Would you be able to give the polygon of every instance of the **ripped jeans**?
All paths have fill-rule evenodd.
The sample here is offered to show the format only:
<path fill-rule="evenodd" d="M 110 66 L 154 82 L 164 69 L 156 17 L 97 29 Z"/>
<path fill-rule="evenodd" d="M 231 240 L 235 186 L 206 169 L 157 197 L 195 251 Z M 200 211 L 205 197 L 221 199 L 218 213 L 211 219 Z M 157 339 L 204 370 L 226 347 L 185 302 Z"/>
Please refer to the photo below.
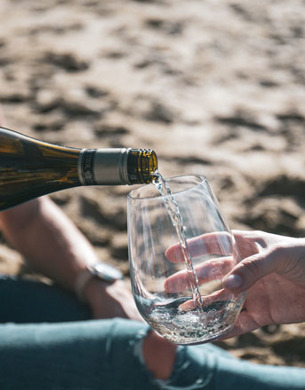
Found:
<path fill-rule="evenodd" d="M 149 326 L 135 321 L 121 319 L 101 320 L 90 320 L 90 314 L 87 307 L 79 303 L 73 295 L 59 289 L 36 282 L 18 280 L 2 277 L 0 281 L 0 293 L 1 299 L 0 312 L 0 388 L 6 390 L 102 390 L 151 390 L 155 389 L 184 390 L 202 389 L 211 390 L 272 390 L 279 389 L 292 390 L 305 388 L 305 369 L 267 366 L 252 364 L 235 358 L 219 348 L 209 344 L 184 347 L 178 347 L 173 372 L 167 381 L 156 380 L 146 368 L 142 354 L 142 342 L 149 330 Z"/>

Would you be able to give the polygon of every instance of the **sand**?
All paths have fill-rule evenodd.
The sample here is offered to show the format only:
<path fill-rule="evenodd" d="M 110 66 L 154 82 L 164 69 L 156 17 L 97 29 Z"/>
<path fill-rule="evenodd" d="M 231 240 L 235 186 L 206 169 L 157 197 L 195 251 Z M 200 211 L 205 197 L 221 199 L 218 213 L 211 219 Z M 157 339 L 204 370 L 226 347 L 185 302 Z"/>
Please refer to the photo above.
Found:
<path fill-rule="evenodd" d="M 2 0 L 0 4 L 0 98 L 6 118 L 6 126 L 42 140 L 74 147 L 116 147 L 153 148 L 159 156 L 159 167 L 164 176 L 183 174 L 201 174 L 208 178 L 232 229 L 257 229 L 299 237 L 305 234 L 305 171 L 304 167 L 305 145 L 305 12 L 302 0 L 261 2 L 236 0 L 223 1 L 127 0 L 98 1 L 94 0 L 47 0 L 40 2 L 33 0 Z M 126 195 L 130 189 L 126 187 L 91 187 L 65 191 L 52 195 L 57 204 L 69 215 L 91 242 L 102 259 L 119 266 L 128 277 L 126 221 Z M 220 344 L 238 356 L 251 361 L 270 364 L 285 364 L 305 367 L 305 324 L 263 329 Z M 10 273 L 23 272 L 20 256 L 2 240 L 0 251 L 0 271 Z"/>

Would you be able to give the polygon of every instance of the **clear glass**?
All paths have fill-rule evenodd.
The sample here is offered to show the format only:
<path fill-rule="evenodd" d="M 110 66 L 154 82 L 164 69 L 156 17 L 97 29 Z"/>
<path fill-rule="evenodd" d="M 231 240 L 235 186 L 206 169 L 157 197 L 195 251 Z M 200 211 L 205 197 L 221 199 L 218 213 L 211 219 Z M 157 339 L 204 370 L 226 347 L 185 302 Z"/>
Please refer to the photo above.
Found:
<path fill-rule="evenodd" d="M 217 339 L 231 330 L 242 307 L 244 294 L 235 295 L 222 288 L 222 279 L 240 259 L 232 234 L 221 212 L 217 201 L 206 179 L 199 176 L 181 176 L 171 178 L 166 180 L 179 209 L 189 256 L 188 267 L 178 239 L 177 230 L 169 213 L 166 196 L 162 196 L 154 184 L 145 185 L 134 190 L 128 195 L 128 226 L 130 273 L 134 298 L 140 314 L 155 331 L 165 338 L 177 344 L 197 344 Z"/>

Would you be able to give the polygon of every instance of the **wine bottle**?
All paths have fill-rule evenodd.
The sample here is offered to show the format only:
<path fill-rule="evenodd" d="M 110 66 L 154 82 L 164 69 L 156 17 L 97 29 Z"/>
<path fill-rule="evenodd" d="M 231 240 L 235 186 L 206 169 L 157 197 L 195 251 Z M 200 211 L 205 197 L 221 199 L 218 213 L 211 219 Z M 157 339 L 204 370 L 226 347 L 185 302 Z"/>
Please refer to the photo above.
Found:
<path fill-rule="evenodd" d="M 153 174 L 157 169 L 157 156 L 153 150 L 147 149 L 116 148 L 96 149 L 79 149 L 47 143 L 21 134 L 15 131 L 0 127 L 0 210 L 6 209 L 31 199 L 57 191 L 84 185 L 109 185 L 150 183 L 153 179 Z"/>

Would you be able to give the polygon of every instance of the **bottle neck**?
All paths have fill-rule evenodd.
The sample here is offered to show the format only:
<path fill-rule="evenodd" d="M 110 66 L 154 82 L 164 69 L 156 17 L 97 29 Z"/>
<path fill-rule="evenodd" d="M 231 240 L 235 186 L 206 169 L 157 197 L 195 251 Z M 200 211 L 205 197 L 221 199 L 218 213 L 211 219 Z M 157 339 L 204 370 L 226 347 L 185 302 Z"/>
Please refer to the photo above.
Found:
<path fill-rule="evenodd" d="M 83 149 L 80 154 L 79 158 L 78 167 L 79 178 L 82 185 L 108 185 L 131 184 L 128 177 L 127 166 L 128 153 L 130 149 L 120 148 L 107 148 L 105 149 Z"/>

